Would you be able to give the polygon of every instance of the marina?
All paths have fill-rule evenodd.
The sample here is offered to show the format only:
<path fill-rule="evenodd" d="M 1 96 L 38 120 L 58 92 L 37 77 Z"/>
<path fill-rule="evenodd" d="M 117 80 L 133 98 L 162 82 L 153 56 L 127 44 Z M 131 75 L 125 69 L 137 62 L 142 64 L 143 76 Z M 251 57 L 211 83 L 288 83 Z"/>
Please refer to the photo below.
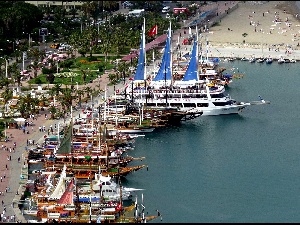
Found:
<path fill-rule="evenodd" d="M 20 178 L 20 188 L 16 193 L 17 202 L 23 216 L 29 223 L 44 222 L 48 223 L 67 222 L 77 223 L 162 222 L 172 223 L 183 222 L 295 222 L 299 220 L 297 211 L 290 208 L 298 208 L 298 202 L 295 198 L 299 184 L 296 174 L 299 170 L 297 149 L 298 107 L 293 98 L 299 82 L 297 56 L 292 59 L 254 54 L 241 56 L 239 51 L 235 51 L 235 57 L 226 47 L 224 52 L 219 51 L 205 55 L 200 41 L 197 27 L 188 47 L 191 53 L 183 51 L 184 57 L 173 57 L 171 22 L 162 59 L 156 71 L 148 70 L 144 63 L 145 34 L 142 33 L 138 67 L 126 85 L 108 96 L 106 87 L 102 101 L 92 99 L 85 106 L 74 112 L 71 107 L 70 118 L 51 133 L 46 134 L 35 144 L 28 139 L 25 153 L 22 157 L 22 168 Z M 214 49 L 207 45 L 207 49 Z"/>

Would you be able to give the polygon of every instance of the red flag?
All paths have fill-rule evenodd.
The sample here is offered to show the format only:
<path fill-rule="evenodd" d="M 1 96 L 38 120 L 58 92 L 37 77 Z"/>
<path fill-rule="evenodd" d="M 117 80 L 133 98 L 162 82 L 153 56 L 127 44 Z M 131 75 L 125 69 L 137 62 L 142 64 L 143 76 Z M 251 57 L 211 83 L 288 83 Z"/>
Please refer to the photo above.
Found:
<path fill-rule="evenodd" d="M 157 35 L 158 26 L 156 25 L 155 25 L 148 31 L 148 35 L 151 37 L 155 36 L 156 35 Z"/>

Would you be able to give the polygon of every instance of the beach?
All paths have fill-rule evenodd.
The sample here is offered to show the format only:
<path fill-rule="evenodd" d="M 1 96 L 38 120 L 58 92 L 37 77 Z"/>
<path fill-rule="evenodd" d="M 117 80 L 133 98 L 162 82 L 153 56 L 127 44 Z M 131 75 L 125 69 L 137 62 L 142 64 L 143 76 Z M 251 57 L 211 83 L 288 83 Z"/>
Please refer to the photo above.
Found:
<path fill-rule="evenodd" d="M 266 57 L 268 56 L 277 59 L 281 57 L 300 60 L 300 16 L 298 16 L 299 9 L 296 5 L 300 3 L 296 1 L 250 1 L 228 2 L 223 1 L 221 2 L 214 2 L 204 7 L 203 10 L 217 8 L 218 16 L 210 19 L 207 24 L 209 24 L 208 29 L 200 32 L 200 36 L 199 41 L 204 43 L 204 47 L 208 42 L 208 53 L 208 57 L 220 57 L 224 58 L 231 57 Z M 174 32 L 173 40 L 176 44 L 180 32 L 184 30 Z M 184 46 L 183 54 L 190 51 L 191 45 Z M 181 37 L 181 41 L 189 36 L 188 31 L 187 34 Z M 196 29 L 192 29 L 192 33 L 196 33 Z"/>

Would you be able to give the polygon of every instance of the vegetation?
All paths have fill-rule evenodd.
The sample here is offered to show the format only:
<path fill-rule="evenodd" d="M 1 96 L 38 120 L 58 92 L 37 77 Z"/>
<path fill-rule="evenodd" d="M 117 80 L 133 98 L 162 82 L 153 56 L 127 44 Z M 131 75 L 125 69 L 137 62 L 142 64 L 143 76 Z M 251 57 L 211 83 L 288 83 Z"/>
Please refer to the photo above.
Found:
<path fill-rule="evenodd" d="M 144 19 L 140 17 L 127 17 L 123 15 L 112 15 L 112 11 L 117 9 L 118 1 L 88 1 L 83 3 L 81 7 L 67 11 L 64 7 L 56 7 L 52 5 L 48 7 L 38 7 L 23 1 L 2 1 L 0 5 L 0 88 L 2 89 L 0 110 L 5 110 L 4 106 L 13 96 L 12 87 L 20 87 L 24 91 L 30 91 L 35 84 L 48 84 L 47 94 L 40 95 L 34 99 L 29 92 L 19 97 L 17 106 L 13 109 L 19 111 L 22 117 L 26 118 L 31 114 L 36 114 L 46 106 L 50 106 L 51 118 L 64 117 L 74 103 L 78 104 L 100 93 L 100 83 L 94 90 L 85 85 L 107 72 L 110 80 L 110 85 L 116 84 L 131 74 L 130 66 L 136 67 L 137 59 L 133 60 L 131 64 L 118 61 L 122 55 L 128 54 L 133 49 L 138 49 L 140 44 L 141 32 Z M 158 1 L 147 2 L 133 1 L 135 8 L 144 8 L 146 21 L 145 32 L 149 31 L 154 25 L 158 26 L 158 36 L 164 34 L 169 27 L 169 19 L 161 17 L 162 2 Z M 48 34 L 44 42 L 67 43 L 72 47 L 65 51 L 69 58 L 60 62 L 47 58 L 44 50 L 41 46 L 42 38 L 39 33 L 40 28 L 48 28 Z M 31 62 L 26 69 L 32 73 L 27 87 L 21 87 L 22 75 L 18 65 L 22 60 L 23 52 L 26 52 Z M 171 13 L 172 29 L 180 28 L 179 21 L 190 16 L 184 13 L 176 16 Z M 50 105 L 54 100 L 54 95 L 61 104 L 61 108 Z M 152 61 L 152 52 L 147 52 L 147 65 Z M 146 36 L 146 42 L 152 41 L 155 37 Z M 74 85 L 82 85 L 86 88 L 77 89 Z M 155 56 L 160 57 L 160 53 L 155 49 Z M 10 63 L 11 58 L 15 59 L 17 63 Z M 194 10 L 188 10 L 193 14 Z M 74 57 L 79 53 L 80 57 Z M 93 54 L 102 55 L 97 57 Z M 0 132 L 2 127 L 0 121 Z M 41 75 L 37 74 L 42 71 Z"/>

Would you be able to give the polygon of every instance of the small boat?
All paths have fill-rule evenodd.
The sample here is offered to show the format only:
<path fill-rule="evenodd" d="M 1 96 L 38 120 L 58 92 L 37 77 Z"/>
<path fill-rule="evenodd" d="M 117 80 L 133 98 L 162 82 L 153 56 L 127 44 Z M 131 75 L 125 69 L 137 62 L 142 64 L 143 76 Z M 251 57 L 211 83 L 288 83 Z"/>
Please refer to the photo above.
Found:
<path fill-rule="evenodd" d="M 278 59 L 278 64 L 282 64 L 285 63 L 285 59 L 281 58 Z"/>
<path fill-rule="evenodd" d="M 31 209 L 29 210 L 23 210 L 23 214 L 27 215 L 36 216 L 37 216 L 37 214 L 38 210 Z"/>
<path fill-rule="evenodd" d="M 36 174 L 41 173 L 47 171 L 44 169 L 40 169 L 42 170 L 34 170 L 33 169 L 32 174 Z"/>
<path fill-rule="evenodd" d="M 254 63 L 256 60 L 256 58 L 255 57 L 251 57 L 249 60 L 250 63 Z"/>
<path fill-rule="evenodd" d="M 33 163 L 31 164 L 39 163 L 43 161 L 42 159 L 32 159 L 28 160 L 28 163 Z"/>
<path fill-rule="evenodd" d="M 255 61 L 258 63 L 263 63 L 264 62 L 264 58 L 259 58 Z"/>
<path fill-rule="evenodd" d="M 245 57 L 244 57 L 240 59 L 242 60 L 240 61 L 247 61 L 250 60 Z"/>
<path fill-rule="evenodd" d="M 291 59 L 290 62 L 291 63 L 296 63 L 296 60 L 295 59 Z"/>
<path fill-rule="evenodd" d="M 265 60 L 266 64 L 270 64 L 274 61 L 273 60 L 272 58 L 268 58 Z"/>

